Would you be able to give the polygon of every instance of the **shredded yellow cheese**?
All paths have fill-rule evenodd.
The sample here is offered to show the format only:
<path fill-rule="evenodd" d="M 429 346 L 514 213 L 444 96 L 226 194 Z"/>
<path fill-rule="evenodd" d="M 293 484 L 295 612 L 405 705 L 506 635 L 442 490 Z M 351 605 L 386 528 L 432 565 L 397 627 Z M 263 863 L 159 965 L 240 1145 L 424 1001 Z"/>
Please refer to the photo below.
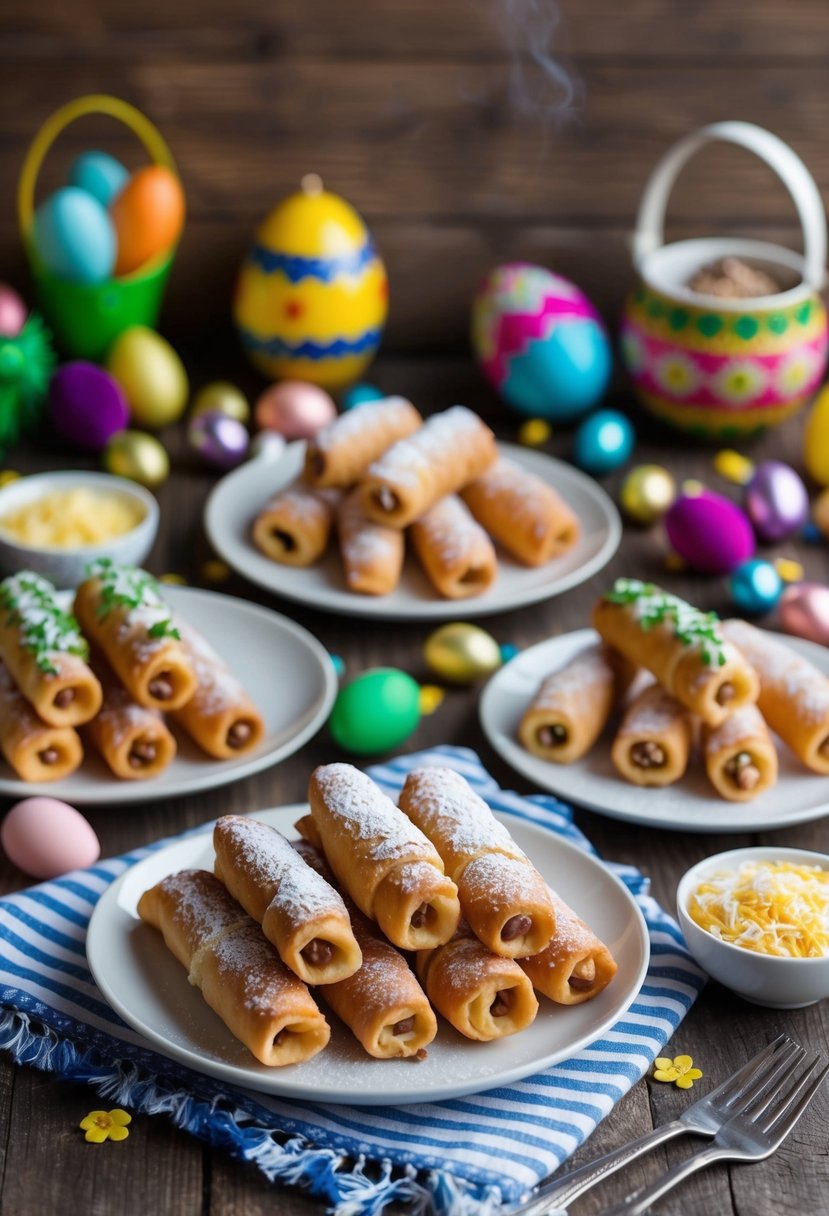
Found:
<path fill-rule="evenodd" d="M 816 866 L 782 862 L 746 861 L 736 870 L 718 872 L 705 879 L 690 896 L 688 911 L 691 917 L 699 926 L 721 940 L 761 953 L 800 958 L 817 958 L 829 956 L 829 871 Z"/>
<path fill-rule="evenodd" d="M 66 491 L 54 491 L 0 518 L 0 530 L 13 539 L 35 548 L 42 547 L 76 548 L 100 543 L 132 530 L 144 518 L 144 509 L 140 504 L 122 495 L 94 490 L 87 487 L 80 486 Z"/>

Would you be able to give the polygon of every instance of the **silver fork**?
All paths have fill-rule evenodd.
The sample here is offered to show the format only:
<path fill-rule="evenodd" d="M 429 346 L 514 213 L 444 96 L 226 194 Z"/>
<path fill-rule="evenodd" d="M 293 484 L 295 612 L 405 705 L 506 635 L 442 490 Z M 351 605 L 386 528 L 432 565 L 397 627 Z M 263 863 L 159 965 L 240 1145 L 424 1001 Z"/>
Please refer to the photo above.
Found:
<path fill-rule="evenodd" d="M 750 1105 L 750 1110 L 733 1116 L 722 1127 L 710 1145 L 666 1172 L 657 1181 L 641 1190 L 607 1212 L 605 1216 L 641 1216 L 660 1198 L 692 1174 L 717 1161 L 727 1160 L 754 1162 L 767 1158 L 774 1152 L 793 1129 L 812 1101 L 829 1070 L 829 1063 L 818 1071 L 821 1060 L 817 1056 L 797 1080 L 788 1074 L 774 1083 L 767 1081 Z"/>
<path fill-rule="evenodd" d="M 755 1098 L 762 1083 L 770 1078 L 775 1079 L 802 1059 L 806 1051 L 785 1034 L 781 1034 L 724 1082 L 684 1111 L 678 1118 L 558 1178 L 541 1183 L 529 1199 L 511 1212 L 509 1216 L 539 1216 L 563 1208 L 603 1179 L 661 1143 L 685 1133 L 714 1136 L 725 1121 Z"/>

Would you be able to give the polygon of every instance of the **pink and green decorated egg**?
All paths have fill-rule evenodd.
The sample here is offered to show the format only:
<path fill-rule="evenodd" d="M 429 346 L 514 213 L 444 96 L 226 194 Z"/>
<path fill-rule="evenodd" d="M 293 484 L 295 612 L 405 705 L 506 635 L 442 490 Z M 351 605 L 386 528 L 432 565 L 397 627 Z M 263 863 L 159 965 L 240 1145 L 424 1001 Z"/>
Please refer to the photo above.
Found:
<path fill-rule="evenodd" d="M 485 373 L 506 404 L 521 413 L 567 423 L 595 407 L 606 390 L 612 367 L 610 344 L 600 316 L 583 292 L 569 281 L 540 266 L 524 263 L 510 263 L 497 267 L 485 281 L 474 299 L 472 314 L 472 346 Z"/>

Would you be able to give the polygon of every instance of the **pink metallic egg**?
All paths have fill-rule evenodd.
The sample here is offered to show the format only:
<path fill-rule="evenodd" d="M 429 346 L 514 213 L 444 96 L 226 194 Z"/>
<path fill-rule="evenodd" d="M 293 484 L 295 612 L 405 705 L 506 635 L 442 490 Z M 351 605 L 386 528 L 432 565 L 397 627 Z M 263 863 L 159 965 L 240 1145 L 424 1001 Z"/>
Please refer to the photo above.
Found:
<path fill-rule="evenodd" d="M 752 556 L 755 550 L 755 538 L 750 522 L 742 510 L 729 500 L 701 487 L 690 492 L 686 489 L 668 510 L 664 518 L 667 535 L 674 549 L 692 569 L 705 574 L 728 574 Z"/>
<path fill-rule="evenodd" d="M 312 438 L 338 415 L 336 406 L 330 395 L 318 386 L 302 381 L 284 381 L 271 386 L 262 393 L 255 406 L 255 420 L 258 428 L 278 431 L 288 440 Z"/>
<path fill-rule="evenodd" d="M 0 336 L 9 338 L 17 336 L 23 328 L 28 314 L 28 310 L 23 300 L 15 290 L 6 284 L 0 284 Z"/>
<path fill-rule="evenodd" d="M 783 594 L 779 607 L 778 614 L 779 625 L 788 633 L 829 647 L 829 586 L 816 583 L 804 582 L 789 586 Z"/>
<path fill-rule="evenodd" d="M 806 488 L 801 478 L 792 467 L 778 460 L 768 460 L 757 465 L 745 491 L 744 507 L 759 539 L 767 544 L 782 540 L 801 528 L 809 517 L 809 500 Z"/>

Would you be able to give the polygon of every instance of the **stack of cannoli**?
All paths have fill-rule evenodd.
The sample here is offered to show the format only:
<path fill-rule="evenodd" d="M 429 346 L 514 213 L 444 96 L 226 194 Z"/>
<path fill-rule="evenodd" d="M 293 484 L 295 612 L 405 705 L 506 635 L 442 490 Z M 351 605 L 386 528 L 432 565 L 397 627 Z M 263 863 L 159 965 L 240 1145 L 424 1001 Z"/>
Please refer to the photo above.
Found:
<path fill-rule="evenodd" d="M 829 680 L 808 659 L 744 621 L 722 621 L 649 583 L 620 578 L 594 608 L 592 622 L 602 640 L 583 649 L 561 668 L 545 676 L 519 722 L 518 737 L 525 749 L 545 760 L 566 764 L 587 755 L 618 709 L 621 715 L 613 736 L 610 755 L 619 774 L 635 785 L 664 787 L 684 777 L 696 744 L 713 790 L 729 801 L 749 801 L 776 783 L 779 762 L 770 727 L 812 772 L 829 773 Z"/>
<path fill-rule="evenodd" d="M 323 557 L 330 535 L 336 531 L 345 584 L 350 591 L 376 596 L 390 594 L 399 582 L 403 568 L 406 536 L 429 583 L 443 598 L 460 599 L 482 594 L 497 578 L 498 564 L 494 540 L 523 565 L 538 566 L 567 551 L 579 539 L 579 520 L 547 482 L 497 454 L 493 433 L 476 414 L 460 405 L 424 420 L 409 400 L 393 397 L 363 404 L 336 419 L 308 444 L 302 476 L 269 499 L 252 524 L 253 543 L 269 558 L 289 565 L 308 566 Z"/>
<path fill-rule="evenodd" d="M 174 620 L 155 580 L 144 571 L 103 560 L 91 564 L 88 577 L 77 589 L 71 614 L 61 609 L 54 586 L 36 574 L 26 571 L 0 582 L 0 606 L 5 611 L 0 629 L 0 751 L 14 771 L 25 781 L 53 781 L 73 773 L 83 760 L 83 740 L 99 753 L 113 774 L 124 780 L 148 779 L 162 772 L 176 755 L 176 742 L 162 714 L 168 714 L 209 757 L 229 759 L 258 747 L 265 730 L 261 715 L 216 652 L 193 628 Z"/>
<path fill-rule="evenodd" d="M 558 1005 L 575 1005 L 600 994 L 617 969 L 609 950 L 547 884 L 488 807 L 456 772 L 442 767 L 411 772 L 396 806 L 367 775 L 347 764 L 329 764 L 314 770 L 309 785 L 309 813 L 296 824 L 303 839 L 291 842 L 264 822 L 226 815 L 214 827 L 215 872 L 185 871 L 165 878 L 140 897 L 138 915 L 157 929 L 209 1004 L 260 1062 L 274 1067 L 309 1059 L 325 1046 L 331 1030 L 321 1008 L 329 1007 L 373 1059 L 422 1059 L 437 1032 L 437 1012 L 467 1039 L 487 1042 L 520 1032 L 536 1018 L 540 993 Z"/>

